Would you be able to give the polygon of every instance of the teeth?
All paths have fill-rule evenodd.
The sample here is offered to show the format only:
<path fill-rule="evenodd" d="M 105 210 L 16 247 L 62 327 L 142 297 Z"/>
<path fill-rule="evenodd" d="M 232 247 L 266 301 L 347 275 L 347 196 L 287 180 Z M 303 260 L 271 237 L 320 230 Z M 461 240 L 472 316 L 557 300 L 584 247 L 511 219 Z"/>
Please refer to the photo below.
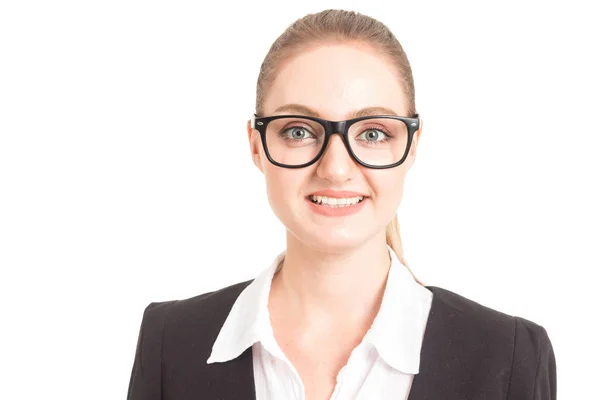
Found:
<path fill-rule="evenodd" d="M 348 198 L 335 198 L 323 196 L 317 196 L 311 195 L 310 198 L 314 203 L 325 205 L 331 207 L 344 207 L 354 205 L 358 203 L 363 200 L 363 196 L 360 196 Z"/>

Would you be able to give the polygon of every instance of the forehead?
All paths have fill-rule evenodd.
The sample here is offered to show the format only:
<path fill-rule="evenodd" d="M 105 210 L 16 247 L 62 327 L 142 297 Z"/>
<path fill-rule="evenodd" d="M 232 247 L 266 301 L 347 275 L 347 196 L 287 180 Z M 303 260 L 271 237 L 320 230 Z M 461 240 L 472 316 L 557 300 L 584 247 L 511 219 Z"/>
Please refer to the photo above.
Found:
<path fill-rule="evenodd" d="M 394 110 L 397 115 L 406 115 L 406 99 L 399 77 L 399 73 L 389 61 L 370 48 L 351 44 L 322 45 L 301 51 L 280 65 L 275 79 L 265 99 L 264 109 L 267 116 L 282 105 L 291 103 L 304 105 L 318 112 L 321 117 L 336 120 L 351 118 L 353 111 L 369 107 L 386 107 Z"/>

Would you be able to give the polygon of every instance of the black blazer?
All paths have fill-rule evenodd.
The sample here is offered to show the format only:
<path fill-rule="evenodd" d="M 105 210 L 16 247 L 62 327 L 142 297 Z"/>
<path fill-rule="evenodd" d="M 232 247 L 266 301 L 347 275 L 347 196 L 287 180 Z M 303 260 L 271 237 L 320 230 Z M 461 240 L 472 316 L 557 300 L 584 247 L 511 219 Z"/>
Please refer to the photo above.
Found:
<path fill-rule="evenodd" d="M 425 331 L 421 353 L 420 372 L 414 376 L 408 400 L 556 400 L 556 369 L 553 348 L 544 327 L 523 318 L 505 314 L 477 303 L 448 290 L 433 286 L 426 286 L 434 295 Z M 128 391 L 127 400 L 255 400 L 252 354 L 252 346 L 234 360 L 222 363 L 206 364 L 217 336 L 234 302 L 251 280 L 188 299 L 150 303 L 144 311 Z"/>

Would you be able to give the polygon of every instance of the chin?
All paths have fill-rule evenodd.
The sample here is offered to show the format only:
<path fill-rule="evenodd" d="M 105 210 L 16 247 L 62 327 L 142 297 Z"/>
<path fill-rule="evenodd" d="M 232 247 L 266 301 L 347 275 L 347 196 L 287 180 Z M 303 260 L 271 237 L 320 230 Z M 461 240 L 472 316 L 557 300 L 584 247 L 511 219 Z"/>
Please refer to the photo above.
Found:
<path fill-rule="evenodd" d="M 343 252 L 360 246 L 372 239 L 379 231 L 380 227 L 374 223 L 378 219 L 368 207 L 361 211 L 361 215 L 353 215 L 345 217 L 326 217 L 315 214 L 301 207 L 297 209 L 276 209 L 276 214 L 279 220 L 283 223 L 292 239 L 300 242 L 302 246 L 308 246 L 318 251 L 337 252 Z M 386 229 L 383 225 L 380 229 Z"/>
<path fill-rule="evenodd" d="M 296 239 L 303 243 L 303 245 L 309 246 L 319 251 L 330 252 L 343 252 L 360 246 L 370 239 L 368 232 L 370 231 L 363 226 L 361 228 L 346 226 L 348 227 L 328 227 L 312 228 L 303 224 L 294 229 L 290 229 L 290 233 L 294 235 Z"/>

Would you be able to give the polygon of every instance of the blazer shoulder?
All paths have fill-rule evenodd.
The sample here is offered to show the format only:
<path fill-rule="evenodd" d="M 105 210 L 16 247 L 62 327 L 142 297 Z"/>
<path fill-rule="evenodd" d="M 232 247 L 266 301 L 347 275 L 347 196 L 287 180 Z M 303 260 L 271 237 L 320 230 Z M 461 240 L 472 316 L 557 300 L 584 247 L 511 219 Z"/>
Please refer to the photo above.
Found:
<path fill-rule="evenodd" d="M 212 313 L 230 308 L 244 288 L 250 284 L 253 280 L 249 280 L 230 285 L 213 291 L 207 292 L 188 298 L 152 302 L 147 305 L 143 313 L 142 322 L 142 327 L 155 332 L 162 329 L 166 321 L 170 322 L 174 320 L 196 317 L 200 314 L 207 313 Z"/>
<path fill-rule="evenodd" d="M 176 301 L 165 301 L 163 302 L 151 302 L 145 309 L 143 313 L 142 320 L 139 330 L 135 354 L 129 382 L 127 400 L 160 400 L 161 371 L 160 367 L 161 361 L 161 356 L 162 338 L 167 308 Z"/>
<path fill-rule="evenodd" d="M 472 321 L 478 325 L 482 325 L 491 324 L 495 326 L 502 325 L 513 330 L 515 323 L 515 317 L 506 313 L 482 304 L 450 290 L 433 286 L 426 287 L 434 293 L 434 301 L 441 305 L 445 310 L 453 315 L 461 317 Z"/>
<path fill-rule="evenodd" d="M 450 290 L 433 286 L 427 286 L 434 294 L 437 301 L 443 304 L 446 310 L 471 320 L 479 325 L 489 322 L 495 325 L 504 325 L 512 331 L 514 337 L 539 337 L 546 332 L 545 328 L 540 324 L 528 319 L 515 315 L 508 314 L 484 305 Z"/>
<path fill-rule="evenodd" d="M 241 293 L 254 279 L 249 280 L 233 284 L 219 289 L 194 296 L 189 298 L 172 301 L 169 310 L 169 322 L 184 320 L 191 318 L 196 319 L 206 317 L 221 319 L 220 317 L 228 314 L 235 301 Z"/>
<path fill-rule="evenodd" d="M 153 302 L 147 305 L 143 313 L 129 385 L 127 400 L 160 400 L 163 386 L 162 378 L 164 374 L 163 369 L 165 358 L 173 355 L 173 342 L 177 350 L 184 350 L 188 353 L 198 340 L 202 350 L 211 343 L 238 296 L 253 280 L 248 280 L 216 290 L 185 299 Z M 182 359 L 185 357 L 180 355 L 175 358 Z M 201 358 L 206 359 L 205 354 Z"/>
<path fill-rule="evenodd" d="M 483 362 L 481 357 L 485 356 L 488 362 L 492 362 L 509 370 L 512 359 L 512 349 L 514 345 L 515 331 L 515 317 L 487 306 L 447 289 L 427 286 L 434 294 L 426 330 L 431 336 L 436 338 L 435 342 L 452 342 L 452 344 L 438 344 L 460 348 L 461 357 L 464 361 L 467 357 L 471 363 Z"/>
<path fill-rule="evenodd" d="M 507 399 L 513 399 L 530 398 L 534 400 L 555 400 L 557 389 L 556 361 L 553 346 L 545 327 L 525 318 L 515 316 L 515 331 L 513 361 L 511 380 Z"/>
<path fill-rule="evenodd" d="M 453 335 L 472 344 L 471 350 L 476 347 L 486 347 L 485 352 L 488 364 L 496 360 L 499 370 L 506 368 L 508 379 L 507 383 L 508 399 L 556 400 L 556 365 L 554 351 L 546 329 L 541 325 L 531 320 L 519 316 L 511 315 L 489 307 L 446 289 L 427 286 L 434 294 L 435 308 L 432 304 L 432 312 L 440 314 L 434 317 L 434 328 L 446 335 Z"/>

